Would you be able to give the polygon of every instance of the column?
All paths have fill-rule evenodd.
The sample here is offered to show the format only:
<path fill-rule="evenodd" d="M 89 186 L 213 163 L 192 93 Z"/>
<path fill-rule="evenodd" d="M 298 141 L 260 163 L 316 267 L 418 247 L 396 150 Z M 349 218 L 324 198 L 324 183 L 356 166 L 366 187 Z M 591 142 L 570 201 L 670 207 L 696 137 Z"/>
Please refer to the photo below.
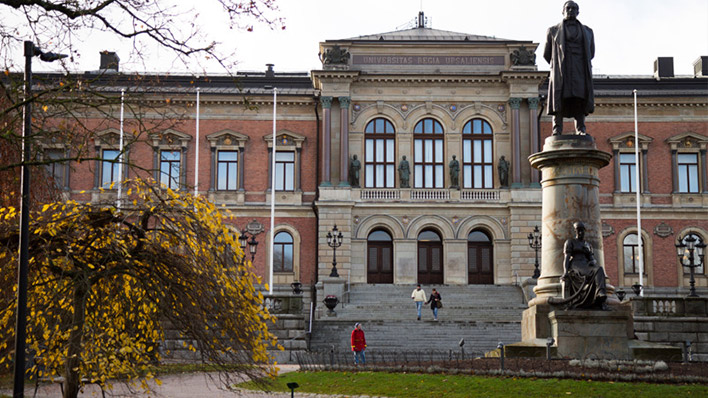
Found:
<path fill-rule="evenodd" d="M 323 136 L 322 141 L 322 162 L 321 166 L 322 168 L 321 172 L 322 176 L 321 186 L 331 186 L 331 112 L 332 96 L 324 96 L 320 98 L 323 109 L 323 125 L 322 132 Z"/>
<path fill-rule="evenodd" d="M 210 173 L 210 177 L 209 192 L 214 192 L 216 187 L 216 170 L 217 166 L 216 151 L 216 147 L 212 146 L 210 148 L 210 166 L 211 164 Z M 240 174 L 243 164 L 240 154 L 239 154 L 237 167 L 239 168 L 239 184 L 242 184 L 242 179 Z"/>
<path fill-rule="evenodd" d="M 647 159 L 648 149 L 642 149 L 641 154 L 642 179 L 643 189 L 643 193 L 650 193 L 648 179 L 648 166 Z"/>
<path fill-rule="evenodd" d="M 520 164 L 521 166 L 520 147 L 520 107 L 522 99 L 520 98 L 509 98 L 509 104 L 512 110 L 512 135 L 511 139 L 512 143 L 512 154 L 511 158 L 512 174 L 512 179 L 511 188 L 519 188 L 522 186 L 521 181 L 521 171 Z"/>
<path fill-rule="evenodd" d="M 238 154 L 237 158 L 239 162 L 237 165 L 238 169 L 238 191 L 245 191 L 245 170 L 244 151 L 244 147 L 238 147 Z M 213 167 L 216 169 L 216 165 Z M 270 164 L 272 165 L 272 160 Z"/>
<path fill-rule="evenodd" d="M 701 149 L 700 152 L 700 164 L 699 164 L 701 172 L 702 188 L 702 193 L 708 193 L 708 181 L 706 181 L 708 176 L 706 171 L 708 167 L 707 160 L 706 149 Z"/>
<path fill-rule="evenodd" d="M 532 97 L 527 99 L 529 106 L 529 115 L 530 137 L 530 155 L 540 151 L 539 141 L 540 141 L 538 125 L 538 111 L 539 97 Z M 531 187 L 540 187 L 540 171 L 534 168 L 531 168 Z"/>
<path fill-rule="evenodd" d="M 350 103 L 350 97 L 343 96 L 338 98 L 340 106 L 340 133 L 341 131 L 340 140 L 340 186 L 349 186 L 348 176 L 349 170 L 349 156 L 348 127 L 349 125 L 348 110 Z"/>
<path fill-rule="evenodd" d="M 672 181 L 672 193 L 677 193 L 678 191 L 678 182 L 677 161 L 677 151 L 676 149 L 672 149 L 671 153 Z"/>
<path fill-rule="evenodd" d="M 614 173 L 613 171 L 614 179 L 614 193 L 617 194 L 621 192 L 620 171 L 619 149 L 613 149 L 613 161 Z"/>

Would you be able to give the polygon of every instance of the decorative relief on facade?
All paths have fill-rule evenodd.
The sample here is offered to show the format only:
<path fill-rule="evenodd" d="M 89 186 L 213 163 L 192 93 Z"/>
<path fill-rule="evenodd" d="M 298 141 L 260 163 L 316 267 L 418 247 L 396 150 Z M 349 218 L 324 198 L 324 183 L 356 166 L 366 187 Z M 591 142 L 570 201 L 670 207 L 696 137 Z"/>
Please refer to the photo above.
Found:
<path fill-rule="evenodd" d="M 407 226 L 410 221 L 408 217 L 409 216 L 403 216 L 402 219 L 402 223 Z"/>
<path fill-rule="evenodd" d="M 511 62 L 512 66 L 534 66 L 536 61 L 536 55 L 534 51 L 530 51 L 523 45 L 518 49 L 513 51 L 510 55 Z"/>
<path fill-rule="evenodd" d="M 331 49 L 327 49 L 324 54 L 319 54 L 323 65 L 345 65 L 349 64 L 350 54 L 347 49 L 342 48 L 338 45 L 334 45 Z"/>
<path fill-rule="evenodd" d="M 657 235 L 662 238 L 665 238 L 671 235 L 673 235 L 674 232 L 672 227 L 663 222 L 659 223 L 654 229 L 654 234 Z"/>
<path fill-rule="evenodd" d="M 610 225 L 603 222 L 601 227 L 601 231 L 603 238 L 606 238 L 610 236 L 615 232 L 613 227 Z"/>
<path fill-rule="evenodd" d="M 356 224 L 359 224 L 360 220 L 359 216 L 354 216 L 353 222 Z"/>
<path fill-rule="evenodd" d="M 454 112 L 453 113 L 457 111 L 457 106 L 453 104 L 449 106 L 449 107 L 450 112 Z"/>
<path fill-rule="evenodd" d="M 264 225 L 255 219 L 252 220 L 252 221 L 248 223 L 244 229 L 245 229 L 245 231 L 252 235 L 257 235 L 265 231 Z"/>
<path fill-rule="evenodd" d="M 359 112 L 361 109 L 361 105 L 359 104 L 354 104 L 353 107 L 354 112 Z"/>
<path fill-rule="evenodd" d="M 402 104 L 400 107 L 401 111 L 403 112 L 407 112 L 408 110 L 408 105 L 406 104 Z"/>

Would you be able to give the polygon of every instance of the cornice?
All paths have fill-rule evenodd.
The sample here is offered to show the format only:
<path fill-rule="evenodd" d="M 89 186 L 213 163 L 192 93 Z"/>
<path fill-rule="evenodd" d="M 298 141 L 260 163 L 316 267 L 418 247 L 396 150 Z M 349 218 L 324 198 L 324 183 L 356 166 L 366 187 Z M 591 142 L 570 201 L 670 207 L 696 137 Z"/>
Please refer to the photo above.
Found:
<path fill-rule="evenodd" d="M 499 84 L 504 82 L 498 75 L 474 75 L 470 76 L 456 75 L 361 75 L 358 81 L 362 83 L 444 83 L 460 84 L 461 83 L 469 84 L 474 83 L 490 83 Z"/>

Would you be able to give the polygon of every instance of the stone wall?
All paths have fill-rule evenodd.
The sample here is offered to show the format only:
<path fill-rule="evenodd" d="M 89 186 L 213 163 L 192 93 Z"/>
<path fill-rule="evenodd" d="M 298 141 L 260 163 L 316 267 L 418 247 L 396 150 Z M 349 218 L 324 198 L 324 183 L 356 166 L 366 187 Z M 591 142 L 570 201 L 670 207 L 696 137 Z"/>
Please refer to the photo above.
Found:
<path fill-rule="evenodd" d="M 633 297 L 632 302 L 634 317 L 634 325 L 635 335 L 641 340 L 683 347 L 687 340 L 691 345 L 692 360 L 708 361 L 708 298 L 658 297 Z"/>

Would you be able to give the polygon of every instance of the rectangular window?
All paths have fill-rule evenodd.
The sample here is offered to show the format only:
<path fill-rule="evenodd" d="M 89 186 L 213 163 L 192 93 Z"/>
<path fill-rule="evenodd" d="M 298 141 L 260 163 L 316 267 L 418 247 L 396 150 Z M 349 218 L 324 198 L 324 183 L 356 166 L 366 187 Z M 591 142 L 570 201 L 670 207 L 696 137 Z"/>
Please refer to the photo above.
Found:
<path fill-rule="evenodd" d="M 238 151 L 219 151 L 217 158 L 217 190 L 234 190 L 238 189 Z"/>
<path fill-rule="evenodd" d="M 276 157 L 275 190 L 280 191 L 294 191 L 294 179 L 295 157 L 294 152 L 276 152 Z"/>
<path fill-rule="evenodd" d="M 444 173 L 445 171 L 443 161 L 443 139 L 415 139 L 414 168 L 414 188 L 444 188 Z"/>
<path fill-rule="evenodd" d="M 636 192 L 637 187 L 636 186 L 637 182 L 635 177 L 636 175 L 636 161 L 635 154 L 631 153 L 622 153 L 619 155 L 620 159 L 620 191 L 624 193 L 629 193 Z"/>
<path fill-rule="evenodd" d="M 120 164 L 118 163 L 120 151 L 116 150 L 103 150 L 102 153 L 101 182 L 101 186 L 104 188 L 110 188 L 112 183 L 118 182 L 119 176 L 119 170 Z"/>
<path fill-rule="evenodd" d="M 492 139 L 476 139 L 467 139 L 463 140 L 463 188 L 485 189 L 489 189 L 493 188 Z"/>
<path fill-rule="evenodd" d="M 698 160 L 698 154 L 692 153 L 690 154 L 678 154 L 677 159 L 678 190 L 681 193 L 699 193 Z"/>
<path fill-rule="evenodd" d="M 395 147 L 393 139 L 373 138 L 366 138 L 366 150 L 364 170 L 365 174 L 365 187 L 370 188 L 393 188 L 395 185 Z"/>
<path fill-rule="evenodd" d="M 64 150 L 60 149 L 49 149 L 44 152 L 46 160 L 51 162 L 46 165 L 47 172 L 52 181 L 57 188 L 63 188 L 66 186 L 65 175 L 67 165 L 63 162 L 59 162 L 60 159 L 64 159 L 65 155 Z"/>
<path fill-rule="evenodd" d="M 160 156 L 160 181 L 161 185 L 167 188 L 175 190 L 179 190 L 180 181 L 181 159 L 181 151 L 161 151 Z"/>

